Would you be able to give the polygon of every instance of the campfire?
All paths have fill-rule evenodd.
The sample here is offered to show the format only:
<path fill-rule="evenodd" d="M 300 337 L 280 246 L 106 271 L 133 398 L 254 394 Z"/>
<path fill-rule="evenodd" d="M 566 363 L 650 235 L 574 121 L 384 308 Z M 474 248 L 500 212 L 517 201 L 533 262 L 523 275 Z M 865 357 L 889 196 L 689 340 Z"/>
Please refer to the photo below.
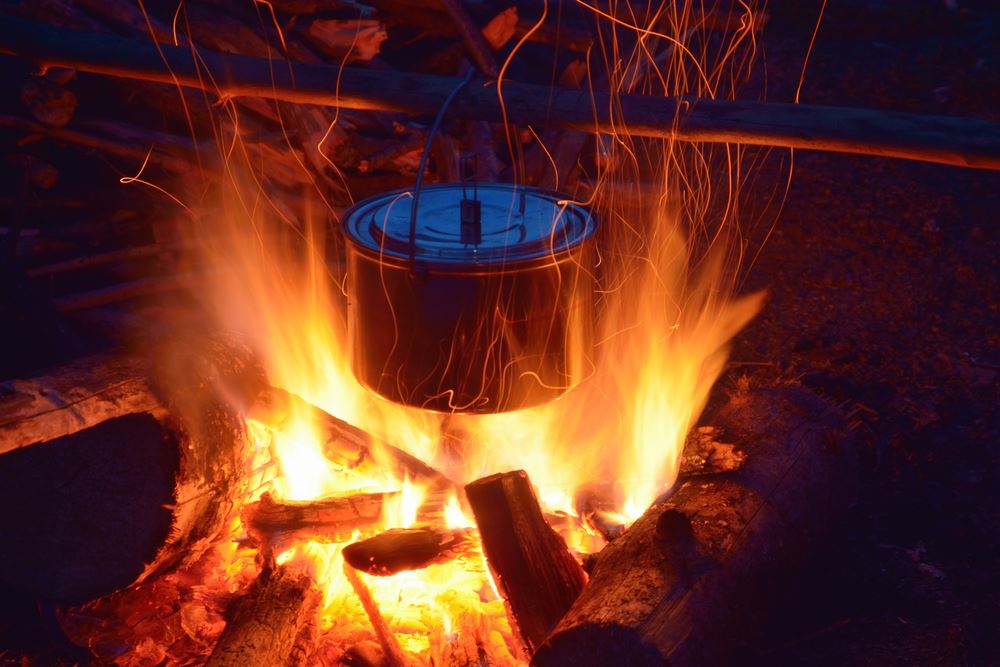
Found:
<path fill-rule="evenodd" d="M 770 230 L 789 171 L 783 163 L 760 197 L 768 146 L 806 147 L 995 166 L 973 123 L 870 111 L 735 102 L 738 87 L 750 76 L 766 8 L 750 4 L 483 2 L 254 2 L 236 11 L 207 0 L 170 6 L 128 2 L 24 4 L 0 31 L 0 51 L 42 65 L 21 92 L 32 120 L 4 117 L 5 127 L 132 160 L 136 169 L 115 187 L 156 197 L 156 248 L 130 257 L 170 255 L 166 280 L 60 296 L 70 310 L 88 310 L 143 292 L 156 294 L 158 327 L 142 324 L 126 348 L 73 360 L 35 378 L 8 382 L 0 399 L 0 454 L 10 476 L 52 475 L 66 491 L 22 497 L 34 510 L 7 522 L 23 548 L 4 557 L 6 571 L 25 571 L 24 588 L 51 607 L 60 631 L 100 662 L 122 665 L 608 665 L 713 664 L 726 659 L 755 622 L 753 607 L 852 502 L 854 471 L 849 414 L 795 385 L 713 387 L 725 368 L 730 341 L 762 309 L 764 294 L 738 294 L 742 272 Z M 74 73 L 94 90 L 118 85 L 162 112 L 171 131 L 149 129 L 149 119 L 75 121 Z M 46 276 L 102 264 L 97 261 L 33 269 Z M 37 170 L 25 161 L 25 187 L 40 188 Z M 58 536 L 34 529 L 49 516 Z"/>

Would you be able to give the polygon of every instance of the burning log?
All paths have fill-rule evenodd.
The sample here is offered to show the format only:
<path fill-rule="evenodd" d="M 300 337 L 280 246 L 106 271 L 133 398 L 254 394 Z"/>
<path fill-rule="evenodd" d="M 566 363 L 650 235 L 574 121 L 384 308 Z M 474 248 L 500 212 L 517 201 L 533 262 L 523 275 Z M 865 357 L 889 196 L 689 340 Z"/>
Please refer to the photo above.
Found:
<path fill-rule="evenodd" d="M 396 493 L 360 493 L 348 496 L 327 498 L 306 502 L 276 501 L 266 492 L 259 501 L 246 505 L 241 511 L 242 520 L 250 537 L 269 555 L 276 555 L 302 541 L 339 542 L 349 541 L 354 531 L 373 528 L 382 522 L 384 503 Z"/>
<path fill-rule="evenodd" d="M 623 126 L 634 136 L 669 138 L 685 141 L 737 143 L 885 156 L 1000 170 L 1000 125 L 981 120 L 862 109 L 737 101 L 659 97 L 632 94 L 613 97 L 609 91 L 574 90 L 511 82 L 502 83 L 504 104 L 500 104 L 497 85 L 481 79 L 465 86 L 450 108 L 456 115 L 467 119 L 528 124 L 547 122 L 554 126 L 590 132 L 616 133 Z M 157 45 L 76 30 L 57 28 L 8 17 L 0 34 L 0 52 L 33 59 L 43 67 L 67 67 L 90 72 L 204 89 L 224 97 L 260 97 L 300 103 L 416 114 L 433 115 L 461 81 L 455 78 L 305 63 L 293 63 L 202 51 L 195 58 L 188 48 Z M 213 74 L 210 80 L 203 75 L 206 68 Z"/>
<path fill-rule="evenodd" d="M 355 592 L 371 624 L 383 654 L 382 665 L 386 667 L 404 667 L 408 663 L 396 638 L 389 628 L 368 588 L 361 579 L 356 570 L 345 562 L 343 570 L 346 578 Z"/>
<path fill-rule="evenodd" d="M 171 361 L 155 372 L 138 360 L 96 356 L 64 367 L 44 377 L 5 383 L 0 395 L 0 504 L 23 509 L 0 514 L 0 529 L 6 537 L 0 551 L 0 576 L 37 597 L 72 602 L 85 601 L 150 577 L 199 557 L 227 524 L 235 500 L 244 493 L 252 451 L 241 417 L 222 394 L 239 397 L 255 383 L 253 366 L 239 349 L 210 342 L 182 353 L 166 352 Z"/>
<path fill-rule="evenodd" d="M 448 562 L 470 551 L 472 532 L 468 529 L 445 530 L 431 526 L 390 529 L 374 537 L 356 542 L 345 547 L 342 552 L 345 560 L 352 567 L 371 575 L 390 576 L 403 571 L 421 569 L 434 564 Z"/>
<path fill-rule="evenodd" d="M 270 667 L 287 664 L 302 630 L 308 627 L 318 608 L 322 594 L 308 574 L 294 572 L 287 566 L 280 566 L 273 570 L 264 570 L 246 595 L 235 603 L 231 618 L 207 662 L 208 667 Z"/>
<path fill-rule="evenodd" d="M 450 491 L 460 496 L 460 489 L 448 478 L 416 457 L 394 446 L 379 440 L 367 432 L 320 409 L 296 395 L 281 389 L 271 387 L 259 397 L 258 402 L 251 408 L 249 416 L 271 425 L 280 431 L 283 423 L 292 416 L 307 417 L 319 425 L 324 441 L 324 452 L 327 458 L 341 467 L 385 473 L 389 471 L 397 480 L 406 478 L 427 486 L 430 497 Z"/>
<path fill-rule="evenodd" d="M 581 567 L 569 552 L 564 541 L 546 522 L 526 473 L 520 470 L 485 477 L 466 485 L 466 495 L 475 517 L 488 563 L 498 587 L 508 604 L 512 616 L 526 645 L 532 650 L 536 649 L 562 617 L 584 587 L 586 576 Z"/>
<path fill-rule="evenodd" d="M 691 665 L 728 664 L 736 645 L 764 615 L 763 607 L 830 525 L 850 506 L 855 496 L 856 464 L 839 411 L 803 389 L 784 388 L 735 397 L 716 418 L 747 449 L 748 459 L 743 469 L 730 475 L 686 481 L 668 500 L 655 504 L 625 534 L 599 554 L 589 584 L 533 658 L 534 665 Z"/>

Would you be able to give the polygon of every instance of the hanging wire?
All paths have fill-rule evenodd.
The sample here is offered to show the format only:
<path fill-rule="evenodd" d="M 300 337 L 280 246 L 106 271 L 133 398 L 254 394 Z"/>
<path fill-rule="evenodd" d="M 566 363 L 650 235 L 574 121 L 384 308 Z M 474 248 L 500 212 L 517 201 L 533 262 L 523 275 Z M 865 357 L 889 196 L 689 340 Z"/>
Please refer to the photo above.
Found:
<path fill-rule="evenodd" d="M 419 163 L 410 216 L 409 235 L 409 261 L 411 274 L 415 274 L 416 236 L 416 225 L 419 202 L 426 165 L 433 141 L 439 129 L 445 113 L 452 101 L 471 79 L 474 72 L 473 68 L 469 67 L 463 79 L 455 87 L 444 101 L 438 112 L 430 129 Z"/>

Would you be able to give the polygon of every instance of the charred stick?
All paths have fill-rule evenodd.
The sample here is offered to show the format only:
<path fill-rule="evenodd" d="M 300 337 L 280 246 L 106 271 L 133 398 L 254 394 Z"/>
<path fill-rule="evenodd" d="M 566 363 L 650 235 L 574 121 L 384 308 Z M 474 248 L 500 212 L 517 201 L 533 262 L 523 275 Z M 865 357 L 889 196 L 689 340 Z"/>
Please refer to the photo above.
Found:
<path fill-rule="evenodd" d="M 863 109 L 755 102 L 630 95 L 613 96 L 609 91 L 585 91 L 510 82 L 502 83 L 505 106 L 501 106 L 496 85 L 482 80 L 469 83 L 457 97 L 450 110 L 458 117 L 495 122 L 507 121 L 518 124 L 536 124 L 547 121 L 552 125 L 594 133 L 615 133 L 625 126 L 631 135 L 699 142 L 736 143 L 876 155 L 1000 170 L 1000 124 L 982 120 Z M 310 104 L 433 115 L 461 80 L 455 78 L 315 64 L 297 64 L 231 54 L 199 52 L 197 63 L 189 49 L 147 43 L 9 18 L 0 27 L 0 52 L 31 59 L 46 67 L 68 67 L 84 71 L 205 89 L 225 97 L 253 96 Z M 212 83 L 203 75 L 206 68 L 213 74 Z M 340 81 L 333 89 L 329 81 Z"/>
<path fill-rule="evenodd" d="M 431 565 L 450 561 L 472 551 L 472 530 L 466 529 L 447 530 L 429 526 L 391 529 L 373 537 L 345 546 L 342 553 L 346 562 L 356 569 L 377 576 L 390 576 L 402 571 L 422 569 Z"/>
<path fill-rule="evenodd" d="M 246 595 L 235 603 L 235 609 L 207 663 L 207 667 L 270 667 L 287 664 L 300 633 L 313 620 L 321 598 L 321 593 L 309 575 L 296 573 L 284 566 L 263 571 Z"/>
<path fill-rule="evenodd" d="M 533 650 L 539 646 L 580 593 L 586 581 L 586 575 L 568 550 L 564 541 L 546 522 L 526 473 L 519 470 L 486 477 L 466 485 L 466 495 L 475 517 L 488 563 L 498 587 L 508 603 L 514 620 L 526 645 Z"/>

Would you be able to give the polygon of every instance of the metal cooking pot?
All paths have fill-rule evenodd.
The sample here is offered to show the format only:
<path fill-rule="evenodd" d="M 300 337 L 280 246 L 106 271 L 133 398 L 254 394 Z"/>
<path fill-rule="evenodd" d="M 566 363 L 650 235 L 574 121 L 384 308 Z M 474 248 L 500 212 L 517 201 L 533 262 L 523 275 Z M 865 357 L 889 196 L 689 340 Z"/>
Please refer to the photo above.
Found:
<path fill-rule="evenodd" d="M 592 343 L 593 267 L 593 236 L 598 220 L 585 208 L 569 202 L 555 193 L 507 184 L 437 184 L 421 189 L 417 214 L 410 219 L 414 202 L 411 191 L 395 191 L 364 200 L 347 211 L 341 222 L 347 238 L 349 297 L 349 342 L 353 371 L 360 382 L 374 393 L 396 402 L 438 411 L 486 413 L 518 409 L 552 400 L 579 382 L 586 371 Z"/>

